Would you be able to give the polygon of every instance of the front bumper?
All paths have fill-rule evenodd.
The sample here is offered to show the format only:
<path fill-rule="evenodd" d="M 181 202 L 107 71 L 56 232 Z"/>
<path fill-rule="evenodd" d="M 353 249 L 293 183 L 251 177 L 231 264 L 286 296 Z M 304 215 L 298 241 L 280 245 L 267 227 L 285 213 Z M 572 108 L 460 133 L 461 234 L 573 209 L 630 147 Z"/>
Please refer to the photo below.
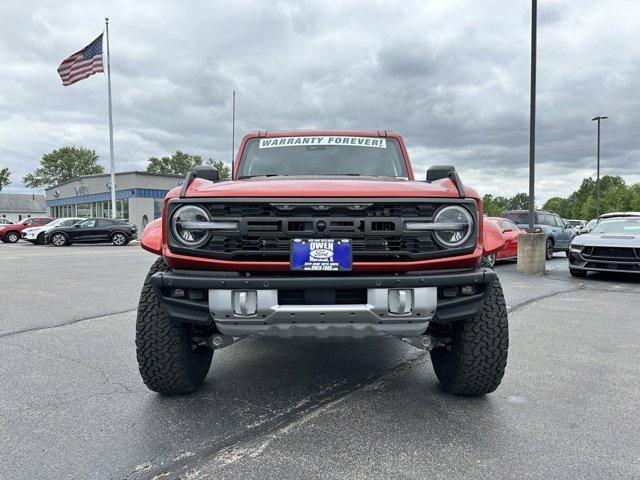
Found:
<path fill-rule="evenodd" d="M 424 334 L 430 322 L 443 323 L 470 319 L 478 311 L 496 276 L 495 272 L 489 269 L 420 272 L 390 275 L 336 275 L 330 276 L 290 275 L 248 275 L 237 272 L 210 272 L 179 270 L 156 273 L 150 278 L 156 293 L 172 321 L 214 327 L 221 333 L 236 336 L 246 335 L 335 337 L 408 336 Z M 403 313 L 391 313 L 390 294 L 399 290 L 410 291 L 407 310 Z M 337 298 L 338 291 L 362 292 L 362 301 L 345 303 L 316 301 L 312 299 Z M 300 302 L 284 301 L 284 292 L 304 292 Z"/>
<path fill-rule="evenodd" d="M 590 271 L 625 273 L 633 273 L 640 274 L 640 260 L 632 261 L 625 259 L 598 257 L 583 256 L 582 252 L 582 248 L 574 248 L 569 249 L 569 264 L 570 268 L 575 270 Z"/>

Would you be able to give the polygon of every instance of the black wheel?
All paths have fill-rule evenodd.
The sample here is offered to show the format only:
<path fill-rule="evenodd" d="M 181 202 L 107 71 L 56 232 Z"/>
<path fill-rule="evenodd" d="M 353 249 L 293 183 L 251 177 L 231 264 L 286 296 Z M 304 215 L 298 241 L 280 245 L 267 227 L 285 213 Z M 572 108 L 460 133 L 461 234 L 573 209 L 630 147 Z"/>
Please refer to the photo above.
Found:
<path fill-rule="evenodd" d="M 491 291 L 472 320 L 452 324 L 451 341 L 447 346 L 436 348 L 430 352 L 435 373 L 443 388 L 449 393 L 474 396 L 483 395 L 494 391 L 500 385 L 506 367 L 508 347 L 508 321 L 505 302 L 500 282 L 496 279 L 490 287 Z"/>
<path fill-rule="evenodd" d="M 163 306 L 157 299 L 150 280 L 153 273 L 170 270 L 160 257 L 152 266 L 144 283 L 138 308 L 136 331 L 136 348 L 139 370 L 143 380 L 149 389 L 164 394 L 182 394 L 194 391 L 204 380 L 210 368 L 213 352 L 202 332 L 197 332 L 193 326 L 173 322 L 169 319 Z"/>
<path fill-rule="evenodd" d="M 123 246 L 127 244 L 128 242 L 127 237 L 123 233 L 117 232 L 112 235 L 111 240 L 113 245 L 116 246 Z"/>
<path fill-rule="evenodd" d="M 554 245 L 553 240 L 549 238 L 549 239 L 546 240 L 546 260 L 549 260 L 553 258 L 554 250 Z"/>
<path fill-rule="evenodd" d="M 19 233 L 14 231 L 13 231 L 6 233 L 5 238 L 7 243 L 16 243 L 19 241 L 20 237 Z"/>
<path fill-rule="evenodd" d="M 50 242 L 53 246 L 60 247 L 68 245 L 68 239 L 66 235 L 62 233 L 55 233 L 51 238 Z"/>
<path fill-rule="evenodd" d="M 575 269 L 573 268 L 569 268 L 569 271 L 572 276 L 577 277 L 582 277 L 580 278 L 586 277 L 588 272 L 584 270 Z"/>
<path fill-rule="evenodd" d="M 497 255 L 496 253 L 492 253 L 492 254 L 482 257 L 481 264 L 481 266 L 487 267 L 493 269 L 495 266 Z"/>
<path fill-rule="evenodd" d="M 39 245 L 44 243 L 44 233 L 40 233 L 37 237 L 35 242 L 33 243 Z"/>

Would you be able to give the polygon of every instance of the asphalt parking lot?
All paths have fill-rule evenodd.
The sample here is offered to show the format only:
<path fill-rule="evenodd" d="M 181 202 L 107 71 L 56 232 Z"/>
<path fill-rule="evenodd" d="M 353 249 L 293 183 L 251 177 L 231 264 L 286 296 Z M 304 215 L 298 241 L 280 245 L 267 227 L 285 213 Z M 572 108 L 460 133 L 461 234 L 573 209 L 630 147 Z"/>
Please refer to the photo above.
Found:
<path fill-rule="evenodd" d="M 138 376 L 134 344 L 135 309 L 141 284 L 154 256 L 137 247 L 75 246 L 66 249 L 20 244 L 0 244 L 0 379 L 0 478 L 208 478 L 225 479 L 282 478 L 291 479 L 555 478 L 640 478 L 640 316 L 637 311 L 640 279 L 595 275 L 581 280 L 569 276 L 564 255 L 556 254 L 545 277 L 518 276 L 513 262 L 497 266 L 510 312 L 510 350 L 506 375 L 500 389 L 484 398 L 458 398 L 439 390 L 428 355 L 395 339 L 364 343 L 276 342 L 245 340 L 217 352 L 204 388 L 193 396 L 165 398 L 148 391 Z"/>

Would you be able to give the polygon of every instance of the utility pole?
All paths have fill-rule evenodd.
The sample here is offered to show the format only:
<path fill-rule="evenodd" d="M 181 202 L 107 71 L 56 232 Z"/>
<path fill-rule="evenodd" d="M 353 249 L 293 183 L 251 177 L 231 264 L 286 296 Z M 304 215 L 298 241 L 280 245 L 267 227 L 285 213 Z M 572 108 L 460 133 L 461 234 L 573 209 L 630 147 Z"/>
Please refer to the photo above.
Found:
<path fill-rule="evenodd" d="M 532 0 L 531 31 L 531 69 L 530 92 L 530 134 L 529 157 L 529 233 L 534 233 L 535 215 L 535 135 L 536 113 L 536 67 L 537 45 L 537 0 Z"/>
<path fill-rule="evenodd" d="M 597 121 L 597 167 L 596 190 L 596 218 L 600 217 L 600 154 L 601 124 L 601 120 L 604 120 L 608 118 L 607 116 L 597 116 L 593 118 L 592 117 L 591 121 Z"/>

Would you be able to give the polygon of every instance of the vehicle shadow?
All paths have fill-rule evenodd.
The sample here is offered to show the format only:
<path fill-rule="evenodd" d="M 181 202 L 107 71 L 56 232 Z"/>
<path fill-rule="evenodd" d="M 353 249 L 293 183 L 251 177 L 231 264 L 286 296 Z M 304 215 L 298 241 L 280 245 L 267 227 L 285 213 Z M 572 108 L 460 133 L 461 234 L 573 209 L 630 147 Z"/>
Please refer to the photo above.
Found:
<path fill-rule="evenodd" d="M 202 389 L 189 396 L 166 397 L 151 393 L 145 397 L 141 418 L 145 425 L 140 433 L 156 451 L 148 453 L 157 459 L 158 451 L 179 453 L 188 449 L 209 455 L 238 443 L 243 443 L 293 424 L 318 409 L 340 403 L 341 398 L 357 399 L 357 405 L 372 404 L 370 408 L 395 418 L 396 430 L 415 428 L 417 421 L 428 425 L 434 442 L 445 441 L 451 427 L 466 430 L 478 428 L 478 434 L 467 436 L 469 442 L 481 449 L 494 442 L 492 435 L 481 435 L 479 430 L 491 430 L 495 415 L 494 406 L 495 399 L 490 396 L 475 398 L 451 396 L 441 389 L 433 372 L 429 354 L 392 339 L 361 341 L 288 341 L 248 339 L 216 352 L 211 371 Z M 468 412 L 451 422 L 452 412 Z M 164 461 L 171 462 L 168 454 Z"/>

